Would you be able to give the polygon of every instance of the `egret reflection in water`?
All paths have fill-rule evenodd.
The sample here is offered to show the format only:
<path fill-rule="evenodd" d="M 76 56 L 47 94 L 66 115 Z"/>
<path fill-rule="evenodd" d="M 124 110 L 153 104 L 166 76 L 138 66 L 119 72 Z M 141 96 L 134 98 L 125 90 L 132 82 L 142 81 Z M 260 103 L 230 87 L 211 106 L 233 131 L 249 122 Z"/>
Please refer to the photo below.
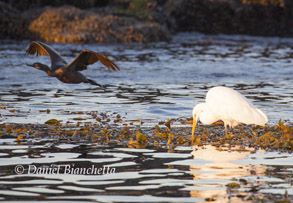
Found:
<path fill-rule="evenodd" d="M 229 201 L 229 194 L 226 189 L 226 185 L 230 183 L 236 183 L 242 184 L 237 181 L 243 177 L 250 176 L 264 176 L 266 171 L 266 167 L 259 165 L 243 165 L 235 162 L 244 159 L 246 159 L 251 152 L 255 151 L 255 149 L 249 148 L 242 150 L 239 148 L 231 148 L 233 149 L 226 148 L 218 149 L 213 146 L 205 146 L 201 148 L 194 149 L 191 153 L 195 159 L 201 159 L 206 161 L 206 164 L 190 165 L 190 171 L 194 178 L 194 184 L 190 186 L 183 189 L 185 191 L 190 191 L 190 195 L 193 197 L 197 197 L 202 199 L 206 199 L 210 198 L 219 201 Z M 234 197 L 234 200 L 242 201 L 241 198 Z"/>

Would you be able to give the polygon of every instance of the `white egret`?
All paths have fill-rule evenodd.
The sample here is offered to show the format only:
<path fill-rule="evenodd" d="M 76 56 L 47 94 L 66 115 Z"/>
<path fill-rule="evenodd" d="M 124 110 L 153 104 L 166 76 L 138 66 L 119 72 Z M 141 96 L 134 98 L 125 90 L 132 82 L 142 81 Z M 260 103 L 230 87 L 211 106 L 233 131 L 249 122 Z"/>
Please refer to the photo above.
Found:
<path fill-rule="evenodd" d="M 208 125 L 212 124 L 220 119 L 224 122 L 225 130 L 225 135 L 227 135 L 227 127 L 228 125 L 231 129 L 240 123 L 248 124 L 265 125 L 268 121 L 266 115 L 259 109 L 253 106 L 253 104 L 245 97 L 238 92 L 230 88 L 225 87 L 221 86 L 217 86 L 210 89 L 206 95 L 205 103 L 200 103 L 196 105 L 193 109 L 193 118 L 192 137 L 193 140 L 194 136 L 194 132 L 199 119 L 203 124 Z"/>

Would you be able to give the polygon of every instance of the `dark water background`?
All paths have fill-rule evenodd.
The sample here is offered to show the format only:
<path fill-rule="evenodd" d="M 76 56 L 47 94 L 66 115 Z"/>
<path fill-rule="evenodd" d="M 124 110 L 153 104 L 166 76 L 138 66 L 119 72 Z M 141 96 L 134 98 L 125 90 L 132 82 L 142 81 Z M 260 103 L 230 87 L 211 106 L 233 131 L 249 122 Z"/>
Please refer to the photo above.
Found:
<path fill-rule="evenodd" d="M 83 49 L 88 49 L 105 54 L 115 61 L 121 68 L 121 72 L 112 72 L 98 64 L 92 65 L 82 73 L 107 87 L 103 89 L 85 84 L 72 85 L 64 84 L 24 64 L 36 62 L 49 63 L 49 57 L 25 56 L 25 50 L 29 47 L 30 41 L 0 41 L 0 105 L 7 109 L 0 109 L 0 123 L 33 123 L 42 124 L 47 120 L 53 118 L 64 121 L 71 121 L 75 116 L 69 112 L 82 111 L 80 112 L 95 111 L 121 114 L 124 119 L 151 119 L 149 125 L 155 125 L 160 120 L 182 117 L 191 117 L 192 107 L 203 100 L 208 88 L 222 84 L 234 88 L 249 98 L 253 103 L 267 114 L 271 126 L 280 119 L 292 122 L 293 87 L 292 76 L 293 39 L 269 38 L 241 36 L 211 36 L 194 33 L 177 34 L 170 43 L 138 44 L 117 44 L 113 45 L 93 44 L 78 45 L 68 44 L 50 44 L 69 62 Z M 202 202 L 213 200 L 220 202 L 256 202 L 262 200 L 281 200 L 293 197 L 293 155 L 287 152 L 269 152 L 253 149 L 241 152 L 230 149 L 219 151 L 213 146 L 197 147 L 183 146 L 170 149 L 165 145 L 143 149 L 132 149 L 122 145 L 101 145 L 84 141 L 57 140 L 53 136 L 45 139 L 29 139 L 17 145 L 14 138 L 0 138 L 0 200 L 7 201 L 61 201 L 134 202 Z M 27 174 L 29 165 L 45 168 L 68 165 L 72 168 L 108 167 L 116 169 L 114 174 L 92 175 L 65 174 L 62 170 L 60 175 L 44 174 Z M 17 175 L 15 170 L 18 165 L 24 166 L 23 174 Z M 227 184 L 236 182 L 241 185 L 235 189 L 229 189 Z M 49 115 L 39 111 L 50 109 Z M 87 118 L 86 113 L 79 116 Z"/>

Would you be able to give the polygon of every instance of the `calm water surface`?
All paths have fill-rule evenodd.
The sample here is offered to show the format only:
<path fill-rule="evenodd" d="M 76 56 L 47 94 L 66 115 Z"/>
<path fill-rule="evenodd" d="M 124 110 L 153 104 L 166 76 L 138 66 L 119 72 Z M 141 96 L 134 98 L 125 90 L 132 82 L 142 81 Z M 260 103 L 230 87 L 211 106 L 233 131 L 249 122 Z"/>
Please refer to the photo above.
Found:
<path fill-rule="evenodd" d="M 270 125 L 276 124 L 279 119 L 292 123 L 293 107 L 293 86 L 292 75 L 293 39 L 268 38 L 241 36 L 209 36 L 196 33 L 177 34 L 170 43 L 101 45 L 97 44 L 76 45 L 68 44 L 51 44 L 69 63 L 83 49 L 89 49 L 103 53 L 113 59 L 121 68 L 121 72 L 111 72 L 98 63 L 93 65 L 82 73 L 106 87 L 100 88 L 86 84 L 71 85 L 61 83 L 55 78 L 50 78 L 46 74 L 25 65 L 36 62 L 51 63 L 48 57 L 25 56 L 25 50 L 29 47 L 30 41 L 0 41 L 0 105 L 7 109 L 0 109 L 0 123 L 29 123 L 42 124 L 49 119 L 54 118 L 63 121 L 72 121 L 75 116 L 71 112 L 84 112 L 95 111 L 113 113 L 119 113 L 125 120 L 138 119 L 149 119 L 145 125 L 153 126 L 161 120 L 182 117 L 190 117 L 193 105 L 204 100 L 204 96 L 209 88 L 218 85 L 223 85 L 234 88 L 246 96 L 268 115 Z M 0 201 L 36 201 L 119 202 L 202 202 L 214 200 L 218 202 L 256 202 L 262 200 L 282 200 L 286 198 L 293 199 L 293 157 L 291 153 L 283 152 L 268 152 L 247 148 L 247 151 L 240 151 L 226 147 L 222 152 L 211 146 L 198 147 L 182 146 L 171 149 L 164 145 L 157 148 L 135 149 L 122 145 L 104 146 L 84 141 L 57 140 L 52 137 L 45 139 L 28 139 L 19 146 L 14 142 L 15 138 L 0 138 Z M 100 170 L 100 174 L 80 174 L 82 169 Z M 51 109 L 49 114 L 39 110 Z M 229 184 L 239 184 L 232 189 Z M 88 119 L 86 113 L 79 116 Z M 56 168 L 60 174 L 52 173 Z M 39 173 L 33 172 L 38 167 Z"/>
<path fill-rule="evenodd" d="M 14 139 L 1 140 L 7 144 L 0 146 L 0 200 L 16 200 L 73 201 L 124 202 L 204 202 L 210 200 L 218 202 L 256 202 L 262 199 L 284 200 L 286 193 L 288 198 L 292 198 L 293 192 L 292 182 L 293 178 L 293 154 L 285 153 L 257 151 L 249 149 L 251 151 L 240 152 L 229 149 L 225 151 L 218 151 L 215 147 L 207 146 L 198 148 L 186 146 L 177 147 L 171 152 L 164 147 L 157 149 L 153 148 L 141 149 L 125 148 L 121 146 L 113 147 L 81 143 L 66 143 L 52 144 L 52 140 L 42 140 L 30 146 L 25 145 L 17 146 L 13 144 Z M 94 167 L 105 171 L 98 174 L 81 175 L 78 170 L 85 168 L 90 170 Z M 61 167 L 58 175 L 50 172 L 44 172 L 44 169 Z M 238 184 L 237 188 L 229 188 L 228 184 Z M 34 167 L 40 168 L 36 173 Z"/>

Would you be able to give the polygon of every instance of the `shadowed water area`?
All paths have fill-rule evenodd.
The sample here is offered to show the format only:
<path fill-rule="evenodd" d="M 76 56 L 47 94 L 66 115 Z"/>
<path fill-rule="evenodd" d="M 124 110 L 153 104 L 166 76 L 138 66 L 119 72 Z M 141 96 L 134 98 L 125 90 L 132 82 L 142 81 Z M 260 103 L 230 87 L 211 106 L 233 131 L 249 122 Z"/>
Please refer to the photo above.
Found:
<path fill-rule="evenodd" d="M 169 119 L 177 120 L 171 124 L 186 131 L 185 138 L 192 126 L 185 122 L 178 122 L 180 118 L 191 118 L 194 104 L 204 101 L 204 96 L 209 88 L 220 85 L 231 87 L 244 95 L 267 115 L 270 126 L 274 126 L 281 119 L 292 126 L 293 104 L 292 59 L 293 40 L 288 38 L 269 38 L 242 36 L 211 36 L 194 33 L 177 34 L 171 42 L 144 44 L 86 44 L 82 45 L 68 44 L 50 44 L 69 62 L 83 49 L 89 49 L 106 55 L 122 69 L 118 72 L 109 71 L 99 63 L 91 65 L 82 73 L 106 87 L 102 88 L 85 84 L 63 84 L 55 78 L 48 77 L 45 73 L 26 66 L 35 62 L 50 64 L 49 56 L 38 57 L 24 55 L 31 41 L 1 41 L 0 48 L 0 112 L 0 124 L 33 124 L 37 126 L 43 124 L 50 119 L 55 119 L 73 126 L 77 123 L 97 122 L 93 112 L 102 118 L 101 112 L 111 118 L 107 125 L 118 128 L 123 126 L 112 121 L 119 116 L 124 122 L 133 122 L 134 129 L 142 129 L 143 133 L 150 135 L 155 125 L 164 126 L 163 122 Z M 248 144 L 241 148 L 229 145 L 217 146 L 167 146 L 165 142 L 132 148 L 127 143 L 119 142 L 102 144 L 85 139 L 75 139 L 60 138 L 51 132 L 41 138 L 29 136 L 22 142 L 15 142 L 15 137 L 6 134 L 3 130 L 0 142 L 0 200 L 79 201 L 118 202 L 178 202 L 233 201 L 237 202 L 292 199 L 293 193 L 293 155 L 288 152 L 265 151 L 257 148 L 249 148 Z M 104 171 L 99 174 L 79 174 L 79 171 L 68 171 L 69 169 L 96 168 Z M 33 174 L 33 166 L 49 170 L 58 169 L 59 174 L 45 173 Z M 19 169 L 22 174 L 18 175 L 16 169 L 19 164 L 24 167 Z M 223 136 L 223 126 L 218 126 L 221 132 L 218 136 Z M 95 132 L 92 125 L 90 132 Z M 28 169 L 32 169 L 30 175 Z"/>

